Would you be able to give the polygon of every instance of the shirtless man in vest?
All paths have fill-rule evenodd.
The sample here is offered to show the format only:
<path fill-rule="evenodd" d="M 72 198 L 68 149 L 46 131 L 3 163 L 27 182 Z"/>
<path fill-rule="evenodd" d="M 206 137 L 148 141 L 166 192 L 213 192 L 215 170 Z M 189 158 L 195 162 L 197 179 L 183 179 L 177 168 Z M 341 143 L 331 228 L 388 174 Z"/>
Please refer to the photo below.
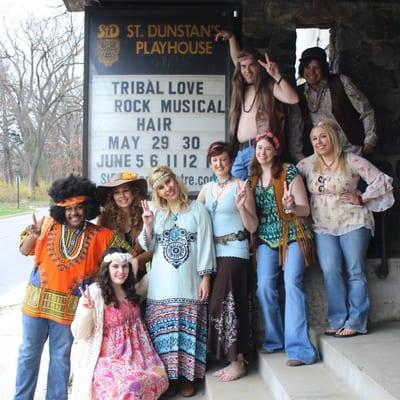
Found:
<path fill-rule="evenodd" d="M 284 140 L 285 110 L 282 103 L 293 104 L 297 103 L 299 99 L 296 91 L 282 75 L 276 63 L 270 60 L 266 53 L 265 58 L 255 49 L 240 49 L 236 38 L 230 31 L 220 31 L 216 36 L 216 41 L 220 40 L 229 41 L 230 53 L 232 60 L 236 66 L 232 79 L 232 91 L 230 113 L 230 129 L 233 136 L 233 147 L 238 151 L 232 169 L 232 174 L 240 179 L 247 179 L 249 166 L 254 153 L 254 140 L 257 134 L 267 131 L 272 131 L 279 139 L 281 144 L 280 151 L 282 151 Z"/>

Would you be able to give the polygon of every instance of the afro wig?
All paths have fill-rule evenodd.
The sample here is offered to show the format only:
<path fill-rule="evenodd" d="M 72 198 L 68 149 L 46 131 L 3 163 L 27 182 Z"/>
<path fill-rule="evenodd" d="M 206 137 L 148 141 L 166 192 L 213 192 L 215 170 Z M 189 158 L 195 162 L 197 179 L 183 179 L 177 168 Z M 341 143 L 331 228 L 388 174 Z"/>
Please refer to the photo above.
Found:
<path fill-rule="evenodd" d="M 71 175 L 68 177 L 54 181 L 48 192 L 49 195 L 54 202 L 57 203 L 69 198 L 83 195 L 88 197 L 84 202 L 85 208 L 85 220 L 92 220 L 100 214 L 100 205 L 96 198 L 96 185 L 86 178 L 78 176 Z M 58 206 L 55 204 L 50 207 L 50 213 L 51 217 L 61 224 L 65 223 L 65 207 Z"/>

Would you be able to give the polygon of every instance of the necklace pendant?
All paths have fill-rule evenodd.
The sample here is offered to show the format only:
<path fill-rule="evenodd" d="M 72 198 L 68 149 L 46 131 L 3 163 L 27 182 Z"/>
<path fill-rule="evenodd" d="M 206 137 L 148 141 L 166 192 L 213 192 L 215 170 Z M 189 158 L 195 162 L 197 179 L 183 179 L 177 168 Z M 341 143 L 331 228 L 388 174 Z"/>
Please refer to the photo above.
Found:
<path fill-rule="evenodd" d="M 216 209 L 218 205 L 218 200 L 215 200 L 212 204 L 212 213 L 215 214 Z"/>

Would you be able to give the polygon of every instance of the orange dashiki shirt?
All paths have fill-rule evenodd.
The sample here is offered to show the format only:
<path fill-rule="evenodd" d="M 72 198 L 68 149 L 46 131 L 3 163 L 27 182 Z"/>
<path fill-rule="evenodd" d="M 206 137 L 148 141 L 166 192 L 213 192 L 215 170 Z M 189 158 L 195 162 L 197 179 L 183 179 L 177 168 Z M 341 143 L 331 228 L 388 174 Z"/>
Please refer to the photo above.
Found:
<path fill-rule="evenodd" d="M 74 317 L 80 294 L 79 287 L 91 283 L 99 267 L 103 251 L 112 246 L 122 246 L 122 241 L 111 230 L 86 222 L 84 230 L 72 230 L 48 217 L 43 225 L 42 231 L 29 255 L 34 255 L 34 265 L 26 291 L 22 306 L 22 312 L 28 316 L 44 318 L 63 324 L 71 324 Z M 22 242 L 27 235 L 25 230 L 20 237 Z"/>

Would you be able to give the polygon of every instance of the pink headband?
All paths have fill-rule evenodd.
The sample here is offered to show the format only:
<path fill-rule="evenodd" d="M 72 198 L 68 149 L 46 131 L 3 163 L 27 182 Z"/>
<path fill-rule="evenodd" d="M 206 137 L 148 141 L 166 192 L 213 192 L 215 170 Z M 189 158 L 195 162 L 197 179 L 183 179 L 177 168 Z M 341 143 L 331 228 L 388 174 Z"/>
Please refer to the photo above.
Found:
<path fill-rule="evenodd" d="M 265 132 L 257 134 L 256 139 L 255 137 L 256 142 L 260 141 L 262 139 L 267 138 L 271 139 L 273 146 L 277 152 L 280 146 L 279 140 L 273 133 L 269 131 L 265 131 Z"/>

